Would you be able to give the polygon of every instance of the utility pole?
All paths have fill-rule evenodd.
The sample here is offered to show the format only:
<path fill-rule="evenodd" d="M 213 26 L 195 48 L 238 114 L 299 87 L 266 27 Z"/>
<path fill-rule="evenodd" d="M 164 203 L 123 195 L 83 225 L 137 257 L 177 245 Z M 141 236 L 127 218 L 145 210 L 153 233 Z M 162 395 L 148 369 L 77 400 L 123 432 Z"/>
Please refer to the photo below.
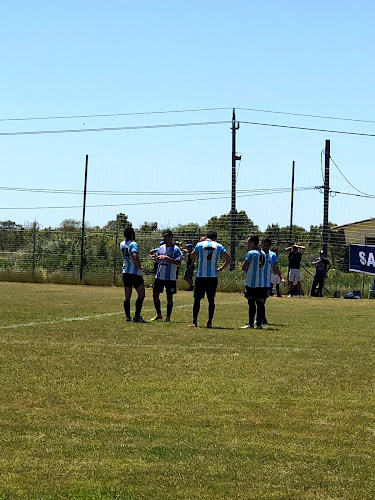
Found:
<path fill-rule="evenodd" d="M 330 186 L 329 182 L 330 172 L 330 140 L 326 140 L 325 147 L 325 164 L 324 187 L 324 199 L 323 222 L 323 248 L 324 256 L 327 257 L 328 253 L 329 229 L 329 200 Z"/>
<path fill-rule="evenodd" d="M 290 222 L 289 239 L 289 243 L 291 244 L 295 243 L 293 241 L 293 219 L 294 199 L 294 183 L 295 165 L 295 161 L 293 161 L 292 164 L 292 177 L 291 196 L 291 209 Z"/>
<path fill-rule="evenodd" d="M 241 160 L 241 155 L 236 154 L 236 132 L 240 126 L 239 122 L 236 122 L 235 112 L 235 108 L 233 108 L 232 123 L 232 185 L 231 208 L 231 242 L 230 255 L 232 259 L 230 266 L 230 270 L 235 270 L 236 250 L 236 217 L 237 213 L 236 208 L 236 160 Z"/>
<path fill-rule="evenodd" d="M 86 202 L 87 182 L 88 160 L 88 155 L 86 155 L 85 168 L 84 192 L 83 203 L 82 229 L 81 234 L 81 252 L 80 273 L 80 281 L 84 280 L 83 279 L 84 257 L 84 250 L 85 228 L 85 214 Z"/>

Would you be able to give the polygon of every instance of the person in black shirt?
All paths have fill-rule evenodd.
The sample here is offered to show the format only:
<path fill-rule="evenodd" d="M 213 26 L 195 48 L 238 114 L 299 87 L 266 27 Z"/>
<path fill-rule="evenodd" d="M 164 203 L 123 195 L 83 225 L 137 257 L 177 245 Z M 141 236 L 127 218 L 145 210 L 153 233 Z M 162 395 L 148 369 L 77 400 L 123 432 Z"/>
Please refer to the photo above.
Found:
<path fill-rule="evenodd" d="M 310 294 L 312 296 L 316 296 L 323 297 L 324 291 L 324 283 L 329 270 L 331 266 L 330 262 L 324 255 L 323 249 L 320 252 L 320 256 L 313 261 L 312 264 L 316 269 L 316 273 L 313 282 Z"/>
<path fill-rule="evenodd" d="M 305 250 L 304 246 L 294 244 L 290 247 L 286 248 L 285 250 L 290 252 L 289 255 L 289 293 L 288 297 L 292 296 L 293 285 L 295 281 L 297 284 L 298 295 L 300 296 L 303 295 L 301 284 L 301 262 L 302 256 Z"/>

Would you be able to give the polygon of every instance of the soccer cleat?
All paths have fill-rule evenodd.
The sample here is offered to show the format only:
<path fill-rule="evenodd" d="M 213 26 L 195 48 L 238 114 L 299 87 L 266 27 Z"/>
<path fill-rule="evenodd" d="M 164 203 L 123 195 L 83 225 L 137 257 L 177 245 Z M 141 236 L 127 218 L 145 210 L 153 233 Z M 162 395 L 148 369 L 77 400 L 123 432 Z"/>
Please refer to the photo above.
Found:
<path fill-rule="evenodd" d="M 170 322 L 170 318 L 171 317 L 167 316 L 165 321 L 168 322 Z"/>
<path fill-rule="evenodd" d="M 248 324 L 246 325 L 241 327 L 241 329 L 254 329 L 254 326 L 252 325 Z"/>
<path fill-rule="evenodd" d="M 263 329 L 262 325 L 260 323 L 259 325 L 257 324 L 255 328 L 258 329 Z"/>
<path fill-rule="evenodd" d="M 155 321 L 162 320 L 163 318 L 162 314 L 157 314 L 149 321 Z"/>
<path fill-rule="evenodd" d="M 288 294 L 288 297 L 292 297 L 292 295 L 290 294 Z"/>
<path fill-rule="evenodd" d="M 281 294 L 277 294 L 277 297 L 282 297 L 282 295 Z"/>
<path fill-rule="evenodd" d="M 188 327 L 197 327 L 197 323 L 198 322 L 194 321 L 188 325 L 190 326 Z"/>
<path fill-rule="evenodd" d="M 209 320 L 207 323 L 207 328 L 211 329 L 212 328 L 212 324 Z"/>
<path fill-rule="evenodd" d="M 126 317 L 126 322 L 131 322 L 132 321 L 131 317 Z"/>
<path fill-rule="evenodd" d="M 142 317 L 142 316 L 138 317 L 134 317 L 133 319 L 133 322 L 140 323 L 147 323 Z"/>

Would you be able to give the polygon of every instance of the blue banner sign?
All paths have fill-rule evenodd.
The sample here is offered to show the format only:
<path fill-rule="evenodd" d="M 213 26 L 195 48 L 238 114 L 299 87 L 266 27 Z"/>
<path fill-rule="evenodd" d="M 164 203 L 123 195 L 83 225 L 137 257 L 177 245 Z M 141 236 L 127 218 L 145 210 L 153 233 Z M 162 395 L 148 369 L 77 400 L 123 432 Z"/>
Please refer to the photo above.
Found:
<path fill-rule="evenodd" d="M 369 245 L 359 245 L 351 244 L 349 252 L 349 270 L 352 271 L 366 274 L 375 275 L 375 246 Z"/>

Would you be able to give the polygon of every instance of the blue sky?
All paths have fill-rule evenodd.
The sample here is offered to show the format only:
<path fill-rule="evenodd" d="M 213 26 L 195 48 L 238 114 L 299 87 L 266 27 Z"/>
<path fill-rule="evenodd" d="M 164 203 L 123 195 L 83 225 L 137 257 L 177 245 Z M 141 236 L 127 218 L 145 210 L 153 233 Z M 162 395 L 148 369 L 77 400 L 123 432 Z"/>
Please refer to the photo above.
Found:
<path fill-rule="evenodd" d="M 236 120 L 375 134 L 375 124 L 251 111 L 242 108 L 375 121 L 374 87 L 374 2 L 298 2 L 206 1 L 40 1 L 30 2 L 4 3 L 0 23 L 0 43 L 2 60 L 0 134 L 22 132 L 231 121 L 231 108 L 237 107 Z M 79 191 L 83 188 L 85 154 L 89 155 L 88 191 L 112 191 L 88 195 L 87 219 L 91 225 L 102 225 L 124 211 L 135 226 L 154 219 L 163 227 L 191 222 L 205 223 L 210 217 L 230 212 L 231 164 L 231 123 L 213 125 L 95 132 L 24 135 L 0 135 L 1 188 Z M 237 210 L 244 210 L 262 230 L 270 223 L 290 224 L 290 192 L 249 197 L 250 190 L 290 187 L 292 160 L 296 161 L 296 188 L 322 185 L 321 153 L 330 138 L 332 159 L 355 188 L 331 165 L 331 190 L 343 192 L 375 194 L 375 137 L 366 137 L 241 124 L 237 136 L 237 149 L 242 155 L 237 178 Z M 50 193 L 1 189 L 0 220 L 12 220 L 18 223 L 37 221 L 44 227 L 57 227 L 64 218 L 81 219 L 82 194 Z M 338 194 L 330 199 L 330 221 L 340 224 L 374 216 L 373 199 Z M 304 227 L 323 222 L 323 195 L 316 189 L 295 192 L 295 223 Z M 15 121 L 10 118 L 57 117 L 200 109 L 225 108 L 208 111 L 102 117 Z"/>

